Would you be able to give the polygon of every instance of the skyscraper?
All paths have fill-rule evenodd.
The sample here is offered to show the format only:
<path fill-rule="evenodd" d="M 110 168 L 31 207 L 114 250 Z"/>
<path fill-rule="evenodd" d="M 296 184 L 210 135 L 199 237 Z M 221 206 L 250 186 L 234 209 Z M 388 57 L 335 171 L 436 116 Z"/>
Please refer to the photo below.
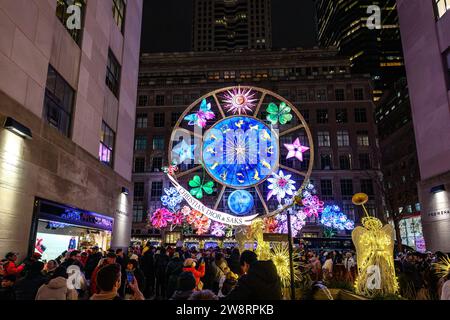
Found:
<path fill-rule="evenodd" d="M 413 121 L 416 139 L 421 180 L 418 185 L 424 237 L 427 249 L 433 251 L 440 250 L 444 252 L 450 251 L 450 128 L 450 11 L 450 1 L 436 0 L 431 1 L 415 0 L 398 0 L 398 7 L 407 74 Z"/>
<path fill-rule="evenodd" d="M 371 75 L 374 82 L 374 100 L 378 101 L 385 89 L 404 74 L 404 66 L 395 0 L 374 1 L 370 0 L 343 0 L 339 1 L 327 0 L 316 0 L 316 5 L 318 21 L 318 38 L 321 47 L 336 46 L 341 54 L 349 57 L 352 65 L 352 71 L 356 73 L 367 73 Z M 367 24 L 367 18 L 372 15 L 366 11 L 370 5 L 378 5 L 381 10 L 381 29 L 368 29 Z"/>
<path fill-rule="evenodd" d="M 220 51 L 251 48 L 256 49 L 270 49 L 272 45 L 271 16 L 271 0 L 194 0 L 194 5 L 193 34 L 192 45 L 194 51 Z"/>

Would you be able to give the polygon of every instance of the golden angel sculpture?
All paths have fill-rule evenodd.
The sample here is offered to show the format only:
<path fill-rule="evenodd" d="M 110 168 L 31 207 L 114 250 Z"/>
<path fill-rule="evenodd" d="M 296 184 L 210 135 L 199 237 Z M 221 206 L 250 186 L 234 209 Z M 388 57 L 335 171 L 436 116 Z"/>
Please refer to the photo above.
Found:
<path fill-rule="evenodd" d="M 357 254 L 358 277 L 355 282 L 356 293 L 371 297 L 378 295 L 384 296 L 397 293 L 398 289 L 398 285 L 395 273 L 393 254 L 394 244 L 394 228 L 390 225 L 383 226 L 381 221 L 374 217 L 366 217 L 362 219 L 363 227 L 359 226 L 352 233 L 352 239 L 356 248 Z"/>
<path fill-rule="evenodd" d="M 246 227 L 241 227 L 236 229 L 235 238 L 238 243 L 239 247 L 241 251 L 245 250 L 245 243 L 252 243 L 257 242 L 257 247 L 255 252 L 260 260 L 265 260 L 270 259 L 270 244 L 264 241 L 263 236 L 264 231 L 265 227 L 264 223 L 262 219 L 259 218 L 254 220 L 250 226 Z"/>
<path fill-rule="evenodd" d="M 362 219 L 362 225 L 354 229 L 352 233 L 352 239 L 357 251 L 357 259 L 358 275 L 355 284 L 356 293 L 368 297 L 392 295 L 398 293 L 398 284 L 395 272 L 393 253 L 394 249 L 394 228 L 390 225 L 383 225 L 379 219 L 367 216 Z"/>

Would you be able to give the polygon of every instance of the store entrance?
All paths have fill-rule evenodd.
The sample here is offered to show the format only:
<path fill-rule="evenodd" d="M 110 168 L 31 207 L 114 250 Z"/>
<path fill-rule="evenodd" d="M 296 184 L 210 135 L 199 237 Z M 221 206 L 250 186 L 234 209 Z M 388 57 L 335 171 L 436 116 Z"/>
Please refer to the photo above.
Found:
<path fill-rule="evenodd" d="M 50 260 L 55 259 L 65 251 L 80 250 L 85 250 L 90 248 L 96 246 L 105 251 L 110 248 L 114 219 L 108 216 L 103 215 L 42 199 L 36 199 L 35 204 L 33 223 L 30 240 L 30 247 L 29 252 L 39 252 L 42 256 L 42 260 Z"/>

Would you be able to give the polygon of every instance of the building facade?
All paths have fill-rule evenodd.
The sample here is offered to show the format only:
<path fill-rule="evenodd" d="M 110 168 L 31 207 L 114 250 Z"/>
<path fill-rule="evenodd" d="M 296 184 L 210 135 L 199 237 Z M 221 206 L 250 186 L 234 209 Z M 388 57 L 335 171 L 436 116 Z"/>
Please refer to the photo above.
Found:
<path fill-rule="evenodd" d="M 342 55 L 350 57 L 353 72 L 362 74 L 367 73 L 371 75 L 374 85 L 374 100 L 378 101 L 387 87 L 405 73 L 399 27 L 395 0 L 380 1 L 366 0 L 355 1 L 351 0 L 334 1 L 330 0 L 316 0 L 319 45 L 323 47 L 336 46 Z M 381 10 L 381 28 L 368 29 L 367 20 L 374 12 L 367 13 L 369 6 L 377 5 Z"/>
<path fill-rule="evenodd" d="M 158 236 L 158 232 L 149 227 L 145 216 L 161 206 L 160 198 L 164 189 L 171 185 L 160 167 L 168 165 L 168 152 L 169 140 L 174 126 L 185 109 L 203 95 L 216 89 L 230 86 L 249 85 L 274 91 L 295 105 L 309 124 L 314 138 L 316 160 L 311 178 L 320 197 L 328 203 L 338 203 L 351 218 L 358 220 L 361 213 L 355 209 L 351 201 L 352 194 L 361 191 L 370 195 L 368 207 L 372 214 L 381 213 L 381 195 L 376 183 L 380 178 L 380 162 L 374 115 L 374 105 L 371 94 L 372 90 L 369 77 L 351 74 L 349 60 L 339 57 L 335 49 L 283 50 L 278 51 L 252 50 L 224 53 L 219 55 L 212 53 L 170 53 L 142 54 L 140 67 L 133 176 L 134 188 L 134 213 L 133 236 L 147 238 Z M 305 236 L 320 237 L 323 231 L 312 219 L 303 231 Z M 306 158 L 303 163 L 297 162 L 299 166 L 309 162 Z"/>
<path fill-rule="evenodd" d="M 250 48 L 259 49 L 270 49 L 272 45 L 271 0 L 194 0 L 193 23 L 193 32 L 192 47 L 194 51 L 221 51 Z"/>
<path fill-rule="evenodd" d="M 421 214 L 423 230 L 427 249 L 435 251 L 440 250 L 446 252 L 450 251 L 450 125 L 450 69 L 450 1 L 434 0 L 412 0 L 408 1 L 397 0 L 398 10 L 406 67 L 418 156 L 421 180 L 418 185 L 420 202 L 422 206 Z"/>
<path fill-rule="evenodd" d="M 400 231 L 396 238 L 401 237 L 402 243 L 418 250 L 423 250 L 423 236 L 421 228 L 421 208 L 419 200 L 417 184 L 420 180 L 420 174 L 418 162 L 414 131 L 412 120 L 408 88 L 406 78 L 401 78 L 386 91 L 378 103 L 376 114 L 376 120 L 380 142 L 380 149 L 382 157 L 381 166 L 384 178 L 383 186 L 386 208 L 385 213 L 390 222 L 397 224 Z"/>
<path fill-rule="evenodd" d="M 19 252 L 22 258 L 36 250 L 42 253 L 46 260 L 54 258 L 64 250 L 98 245 L 105 249 L 110 246 L 128 248 L 131 228 L 132 196 L 126 196 L 127 190 L 132 190 L 131 179 L 135 114 L 142 9 L 143 1 L 107 0 L 71 1 L 9 0 L 0 3 L 0 118 L 2 126 L 0 132 L 0 256 L 9 251 Z"/>

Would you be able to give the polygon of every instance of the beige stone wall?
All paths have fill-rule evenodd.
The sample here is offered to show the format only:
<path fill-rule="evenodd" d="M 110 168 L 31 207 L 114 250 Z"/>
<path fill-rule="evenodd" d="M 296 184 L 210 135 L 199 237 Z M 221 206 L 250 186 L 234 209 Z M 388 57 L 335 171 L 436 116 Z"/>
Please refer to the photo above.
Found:
<path fill-rule="evenodd" d="M 113 233 L 113 246 L 127 246 L 131 228 L 130 221 L 132 201 L 132 196 L 125 197 L 121 192 L 122 185 L 132 191 L 131 183 L 105 166 L 80 147 L 68 139 L 61 136 L 59 132 L 45 124 L 37 117 L 4 94 L 0 92 L 0 121 L 3 125 L 6 116 L 10 116 L 30 128 L 33 134 L 33 140 L 25 140 L 5 129 L 0 128 L 0 257 L 12 249 L 26 255 L 32 220 L 34 197 L 39 197 L 65 204 L 111 216 L 115 219 L 115 229 Z"/>

